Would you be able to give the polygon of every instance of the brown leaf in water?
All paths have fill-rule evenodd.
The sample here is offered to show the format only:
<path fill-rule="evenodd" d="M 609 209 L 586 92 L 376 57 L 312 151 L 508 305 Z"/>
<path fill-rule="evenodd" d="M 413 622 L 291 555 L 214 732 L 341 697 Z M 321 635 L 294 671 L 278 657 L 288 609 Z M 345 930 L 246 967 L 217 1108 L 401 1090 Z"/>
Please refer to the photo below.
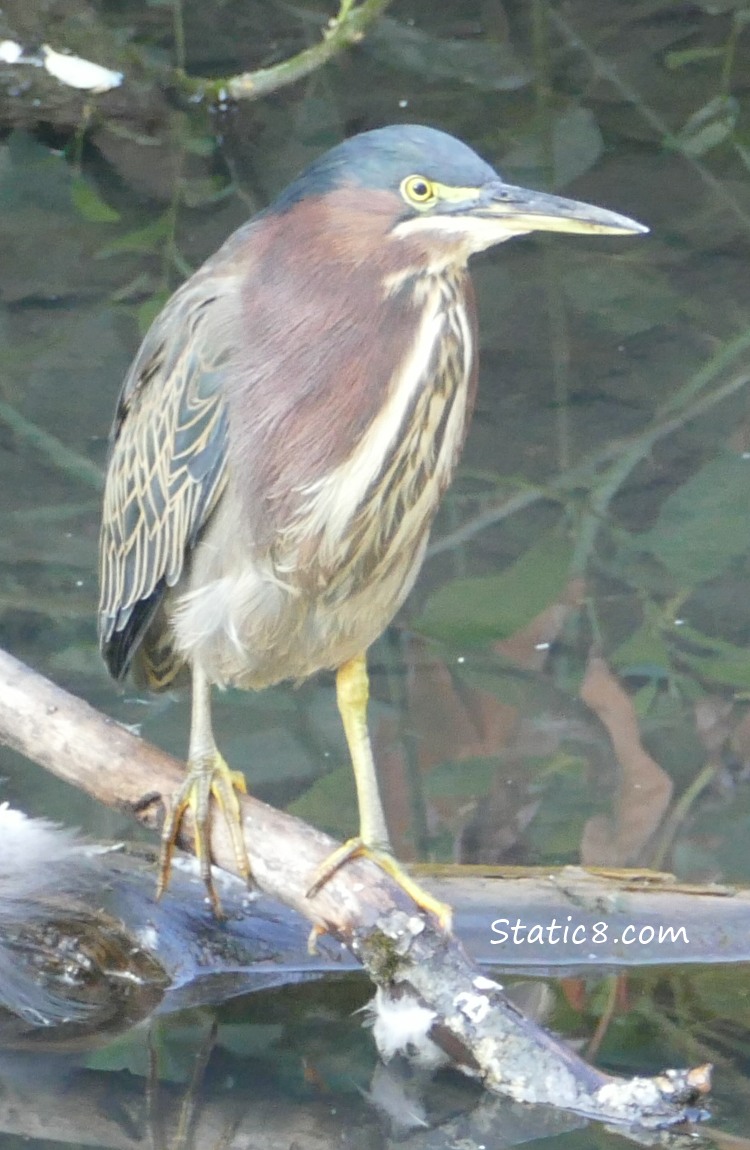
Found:
<path fill-rule="evenodd" d="M 586 1007 L 588 996 L 587 983 L 585 977 L 572 977 L 559 979 L 559 986 L 563 996 L 568 1005 L 577 1013 L 582 1014 Z"/>
<path fill-rule="evenodd" d="M 395 713 L 380 715 L 373 734 L 373 747 L 378 773 L 382 798 L 390 837 L 397 857 L 407 860 L 415 858 L 417 853 L 413 839 L 412 815 L 413 811 L 411 791 L 409 780 L 409 765 L 402 738 L 402 722 Z"/>
<path fill-rule="evenodd" d="M 516 738 L 521 721 L 518 709 L 490 693 L 468 685 L 455 678 L 446 662 L 436 657 L 429 643 L 414 637 L 407 648 L 407 709 L 403 720 L 388 716 L 380 719 L 374 733 L 374 751 L 381 783 L 387 821 L 397 856 L 407 859 L 415 855 L 412 837 L 412 806 L 408 760 L 401 736 L 404 730 L 415 734 L 415 758 L 418 775 L 424 777 L 442 763 L 495 756 L 503 752 Z M 465 799 L 447 797 L 430 799 L 426 817 L 431 831 L 448 826 L 457 834 L 474 808 Z"/>
<path fill-rule="evenodd" d="M 718 1150 L 750 1150 L 750 1138 L 745 1137 L 720 1130 L 712 1131 L 711 1139 Z"/>
<path fill-rule="evenodd" d="M 426 642 L 414 639 L 410 644 L 408 684 L 409 708 L 412 729 L 418 734 L 418 762 L 420 771 L 428 771 L 434 766 L 447 760 L 481 757 L 499 753 L 510 743 L 517 733 L 519 715 L 517 706 L 507 704 L 490 692 L 467 684 L 454 676 L 448 665 L 436 657 Z"/>
<path fill-rule="evenodd" d="M 416 766 L 422 777 L 442 763 L 505 756 L 507 773 L 512 775 L 511 752 L 522 731 L 524 719 L 517 706 L 506 703 L 495 694 L 462 681 L 444 660 L 437 658 L 430 643 L 417 637 L 410 639 L 407 651 L 407 711 L 403 724 L 391 717 L 381 717 L 374 734 L 375 755 L 381 780 L 387 819 L 397 855 L 404 858 L 413 857 L 411 806 L 407 758 L 400 736 L 401 729 L 414 732 L 416 739 Z M 541 671 L 548 656 L 548 648 L 559 635 L 571 611 L 579 605 L 585 588 L 582 579 L 572 580 L 559 601 L 549 605 L 521 630 L 492 647 L 499 655 L 522 670 Z M 504 776 L 497 803 L 489 795 L 488 800 L 495 838 L 508 849 L 530 817 L 525 786 L 519 793 Z M 458 834 L 476 805 L 467 806 L 466 799 L 444 798 L 431 800 L 427 821 L 451 825 Z M 520 760 L 530 753 L 527 737 L 516 752 Z"/>
<path fill-rule="evenodd" d="M 586 823 L 581 844 L 581 861 L 587 865 L 632 865 L 640 861 L 644 849 L 659 826 L 671 800 L 673 785 L 668 775 L 642 746 L 636 713 L 632 701 L 618 679 L 599 655 L 591 655 L 580 691 L 580 698 L 597 716 L 607 730 L 620 771 L 613 816 L 595 816 Z"/>
<path fill-rule="evenodd" d="M 410 644 L 408 656 L 409 670 L 407 685 L 412 726 L 419 736 L 419 768 L 424 771 L 449 759 L 471 758 L 497 754 L 510 744 L 518 733 L 519 717 L 518 708 L 505 703 L 492 693 L 459 682 L 445 662 L 436 658 L 426 642 L 414 638 Z M 548 649 L 560 633 L 571 611 L 581 603 L 584 587 L 582 579 L 571 580 L 560 600 L 549 605 L 524 627 L 508 638 L 493 645 L 493 650 L 522 670 L 542 670 L 548 656 Z"/>
<path fill-rule="evenodd" d="M 560 599 L 543 610 L 523 628 L 507 638 L 494 644 L 492 649 L 523 670 L 540 670 L 544 667 L 550 646 L 559 636 L 572 609 L 579 607 L 584 597 L 585 583 L 582 578 L 572 579 Z"/>

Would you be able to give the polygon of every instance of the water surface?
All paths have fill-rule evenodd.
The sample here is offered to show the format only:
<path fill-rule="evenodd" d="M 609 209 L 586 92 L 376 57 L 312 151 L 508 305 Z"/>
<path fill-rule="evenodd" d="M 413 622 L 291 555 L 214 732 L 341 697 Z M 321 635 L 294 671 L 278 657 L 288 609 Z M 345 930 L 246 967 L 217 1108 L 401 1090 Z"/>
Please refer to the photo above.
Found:
<path fill-rule="evenodd" d="M 98 659 L 94 629 L 99 482 L 114 399 L 144 327 L 179 281 L 313 156 L 351 132 L 404 120 L 431 123 L 465 138 L 510 180 L 608 206 L 649 224 L 646 239 L 528 238 L 476 260 L 482 359 L 478 407 L 458 480 L 446 500 L 418 587 L 372 654 L 374 738 L 397 852 L 406 859 L 547 865 L 576 862 L 660 867 L 691 881 L 749 881 L 748 563 L 750 298 L 749 59 L 745 9 L 739 4 L 575 0 L 567 4 L 397 1 L 372 37 L 312 76 L 265 99 L 211 115 L 158 83 L 182 51 L 191 73 L 216 76 L 273 63 L 315 41 L 322 21 L 316 4 L 188 3 L 179 22 L 167 4 L 62 2 L 4 5 L 0 34 L 77 51 L 126 72 L 124 88 L 92 99 L 0 76 L 4 130 L 0 153 L 0 325 L 4 351 L 0 401 L 0 644 L 178 756 L 186 751 L 188 699 L 114 688 Z M 370 1040 L 347 1012 L 367 997 L 363 982 L 317 991 L 284 992 L 227 1007 L 210 1047 L 200 1088 L 218 1111 L 214 1145 L 250 1089 L 261 1114 L 284 1109 L 290 1145 L 316 1112 L 324 1140 L 338 1138 L 342 1108 L 380 1144 L 386 1130 L 363 1097 L 375 1065 Z M 745 971 L 725 968 L 558 985 L 549 991 L 551 1023 L 584 1044 L 596 1034 L 601 1064 L 629 1073 L 684 1062 L 716 1061 L 721 1122 L 739 1134 L 747 1129 Z M 216 700 L 215 724 L 223 752 L 257 794 L 343 836 L 355 826 L 353 791 L 329 676 L 295 688 L 283 686 L 256 696 L 228 692 Z M 0 751 L 1 799 L 105 838 L 139 835 L 137 828 L 7 751 Z M 111 1107 L 142 1107 L 148 1060 L 143 1035 L 96 1078 Z M 202 1016 L 165 1033 L 190 1066 L 210 1024 Z M 530 1145 L 609 1146 L 620 1140 L 601 1131 L 554 1135 L 544 1126 Z M 162 1072 L 173 1118 L 189 1074 Z M 501 1146 L 506 1119 L 486 1120 L 484 1144 Z M 477 1103 L 471 1087 L 452 1081 L 457 1109 Z"/>

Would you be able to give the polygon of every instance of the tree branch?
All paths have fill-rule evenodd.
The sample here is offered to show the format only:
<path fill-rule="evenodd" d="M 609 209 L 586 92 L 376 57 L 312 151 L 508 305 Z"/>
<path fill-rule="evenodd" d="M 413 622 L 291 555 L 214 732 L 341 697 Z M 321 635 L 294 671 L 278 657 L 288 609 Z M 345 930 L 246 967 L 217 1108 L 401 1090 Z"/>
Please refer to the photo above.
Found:
<path fill-rule="evenodd" d="M 212 81 L 189 76 L 183 72 L 178 73 L 180 85 L 187 93 L 217 100 L 259 99 L 307 76 L 326 63 L 342 50 L 361 41 L 367 30 L 386 10 L 392 0 L 364 0 L 356 6 L 352 0 L 341 0 L 338 14 L 329 21 L 320 42 L 271 67 Z"/>
<path fill-rule="evenodd" d="M 500 986 L 482 974 L 455 937 L 443 934 L 381 870 L 362 858 L 345 865 L 311 900 L 306 893 L 316 869 L 337 844 L 301 821 L 250 798 L 242 798 L 244 826 L 254 877 L 262 890 L 288 904 L 315 925 L 342 940 L 360 960 L 378 986 L 380 1004 L 407 996 L 421 1008 L 422 1034 L 470 1076 L 480 1079 L 488 1089 L 521 1101 L 545 1103 L 610 1122 L 658 1126 L 685 1120 L 687 1107 L 709 1088 L 708 1070 L 670 1071 L 652 1078 L 620 1079 L 603 1074 L 524 1016 L 505 997 Z M 175 789 L 181 778 L 181 764 L 6 654 L 0 651 L 0 740 L 108 805 L 129 811 L 148 827 L 156 828 L 162 816 L 161 796 Z M 235 872 L 234 854 L 222 819 L 212 827 L 214 859 L 219 866 Z M 180 845 L 191 846 L 189 826 Z"/>

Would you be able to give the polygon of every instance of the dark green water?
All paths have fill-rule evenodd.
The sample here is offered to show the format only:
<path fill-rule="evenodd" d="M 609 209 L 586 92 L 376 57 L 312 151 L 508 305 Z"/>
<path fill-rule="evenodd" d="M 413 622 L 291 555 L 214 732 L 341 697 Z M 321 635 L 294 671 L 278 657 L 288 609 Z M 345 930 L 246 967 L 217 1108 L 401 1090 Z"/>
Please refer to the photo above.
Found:
<path fill-rule="evenodd" d="M 39 69 L 0 66 L 0 334 L 0 645 L 178 755 L 186 751 L 188 701 L 115 690 L 98 659 L 94 625 L 99 482 L 114 401 L 144 325 L 182 278 L 313 156 L 354 131 L 404 120 L 431 123 L 465 138 L 510 180 L 611 207 L 650 225 L 647 239 L 556 237 L 518 240 L 476 261 L 482 356 L 478 407 L 459 479 L 447 498 L 419 584 L 393 627 L 373 651 L 373 726 L 399 855 L 440 861 L 657 865 L 691 881 L 749 881 L 750 780 L 748 535 L 750 428 L 746 383 L 750 367 L 750 32 L 742 3 L 576 0 L 567 4 L 397 0 L 371 38 L 316 73 L 266 99 L 212 115 L 159 83 L 183 49 L 190 72 L 215 76 L 273 63 L 318 40 L 321 16 L 315 3 L 187 2 L 180 22 L 168 3 L 17 1 L 0 14 L 0 37 L 74 50 L 126 73 L 122 89 L 86 99 L 45 79 Z M 345 984 L 338 993 L 287 992 L 227 1008 L 202 1084 L 217 1121 L 195 1144 L 216 1146 L 249 1090 L 262 1115 L 283 1113 L 282 1143 L 304 1145 L 309 1122 L 327 1146 L 350 1126 L 377 1146 L 385 1136 L 363 1096 L 375 1066 L 370 1041 L 347 1011 L 367 996 L 363 984 Z M 555 989 L 551 1020 L 564 1033 L 588 1042 L 604 1016 L 601 1064 L 627 1072 L 709 1060 L 717 1062 L 720 1123 L 740 1135 L 747 1130 L 745 971 L 633 975 L 617 996 L 607 982 Z M 341 800 L 351 782 L 329 677 L 301 686 L 218 698 L 215 723 L 223 751 L 259 795 L 343 836 L 353 828 L 354 806 Z M 0 750 L 1 800 L 106 838 L 138 835 L 132 824 L 90 802 L 20 758 Z M 100 1105 L 125 1115 L 123 1139 L 144 1130 L 145 1038 L 95 1079 Z M 181 1070 L 165 1073 L 168 1123 L 173 1120 L 207 1021 L 191 1019 L 171 1039 Z M 619 1146 L 619 1135 L 540 1127 L 529 1145 Z M 477 1103 L 470 1087 L 455 1082 L 438 1090 L 428 1121 Z M 485 1114 L 484 1145 L 497 1146 L 511 1119 Z"/>

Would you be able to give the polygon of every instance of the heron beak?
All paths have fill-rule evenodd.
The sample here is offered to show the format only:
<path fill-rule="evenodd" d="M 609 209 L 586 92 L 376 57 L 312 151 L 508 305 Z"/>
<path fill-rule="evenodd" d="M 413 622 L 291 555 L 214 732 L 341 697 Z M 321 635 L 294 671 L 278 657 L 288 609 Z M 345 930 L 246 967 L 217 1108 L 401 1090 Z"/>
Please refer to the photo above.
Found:
<path fill-rule="evenodd" d="M 506 184 L 499 180 L 483 189 L 471 213 L 473 217 L 501 222 L 505 232 L 521 234 L 536 231 L 606 235 L 643 234 L 649 231 L 647 227 L 630 218 L 596 206 L 544 193 Z"/>

